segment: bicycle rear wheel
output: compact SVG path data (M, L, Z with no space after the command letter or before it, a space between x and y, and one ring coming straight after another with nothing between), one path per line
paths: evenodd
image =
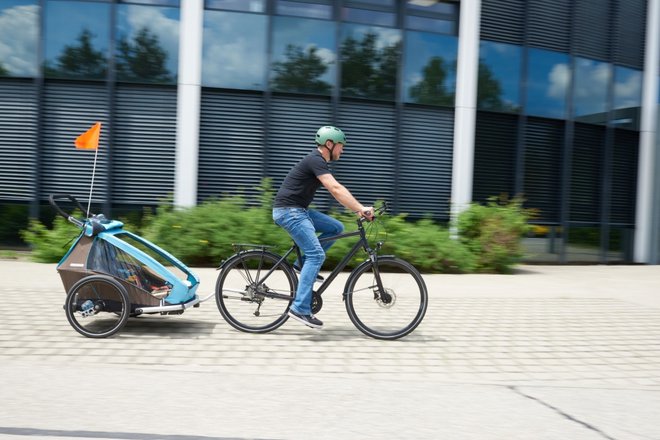
M297 278L288 264L284 263L276 264L281 258L275 254L261 250L252 250L239 253L229 258L223 266L216 284L216 300L219 310L223 317L230 325L239 330L252 333L262 333L271 331L281 326L288 318L287 312L295 294L297 283Z
M427 288L421 275L415 267L403 260L393 257L379 257L375 268L373 261L368 261L357 267L350 275L347 281L345 304L349 317L355 326L366 335L374 338L390 340L400 338L410 333L421 323L426 311L428 302ZM376 277L376 273L380 275L383 291L379 289Z

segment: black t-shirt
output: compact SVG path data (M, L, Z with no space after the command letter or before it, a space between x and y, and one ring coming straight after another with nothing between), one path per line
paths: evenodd
M331 173L327 163L319 151L315 149L297 163L290 171L285 178L275 197L273 206L277 208L286 207L291 207L308 208L313 199L316 192L321 183L317 177L326 174Z

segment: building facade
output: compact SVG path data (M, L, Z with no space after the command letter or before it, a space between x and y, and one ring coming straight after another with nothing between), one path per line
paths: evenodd
M445 221L471 201L484 201L493 196L522 196L535 213L536 235L528 240L530 260L550 262L658 262L659 235L656 142L658 91L658 0L470 0L442 2L427 0L1 0L0 13L0 203L4 219L17 212L36 217L50 193L70 193L86 201L89 194L94 154L73 149L72 140L96 121L103 122L92 200L107 212L153 206L170 196L178 206L191 206L225 194L253 194L266 176L277 186L291 165L313 146L313 135L320 125L335 124L349 135L344 158L333 166L336 176L363 201L387 199L398 212ZM323 209L334 205L328 196L320 195L314 203Z

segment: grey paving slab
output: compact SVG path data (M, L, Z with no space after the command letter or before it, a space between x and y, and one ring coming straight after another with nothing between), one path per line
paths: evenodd
M326 293L321 317L327 324L322 332L314 332L291 321L272 333L256 335L237 332L223 321L212 299L180 316L146 316L131 320L117 337L98 340L83 338L70 327L62 309L65 294L53 265L0 261L2 319L0 323L0 438L159 438L176 440L214 438L357 438L544 439L659 439L660 387L660 266L522 266L516 275L425 275L431 298L426 318L417 331L399 341L378 341L365 336L352 326L341 301L341 280ZM211 293L218 273L211 269L195 269L202 280L201 294Z

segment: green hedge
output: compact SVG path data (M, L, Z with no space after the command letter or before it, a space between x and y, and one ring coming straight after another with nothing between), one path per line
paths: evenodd
M520 240L528 231L528 214L522 207L521 200L501 201L491 199L486 205L473 204L459 216L457 224L457 239L451 238L449 229L428 219L408 221L403 214L382 217L368 226L368 236L373 245L380 240L384 243L382 253L396 255L413 263L420 271L428 273L509 272L522 258ZM207 201L193 208L175 210L170 202L164 203L153 213L148 212L142 220L143 227L139 230L126 225L126 229L139 234L170 252L185 263L192 266L218 266L221 261L235 252L233 243L264 244L273 245L275 253L285 251L292 243L286 232L273 223L271 215L273 192L267 179L259 189L259 200L251 200L238 196L226 197ZM33 247L33 259L42 262L57 262L64 254L78 231L63 219L57 217L51 230L33 220L28 229L22 232L23 239ZM355 241L350 238L337 241L329 251L324 268L329 271L342 258ZM356 229L355 215L343 212L332 212L344 224L347 231ZM364 254L359 254L352 266L364 259Z

